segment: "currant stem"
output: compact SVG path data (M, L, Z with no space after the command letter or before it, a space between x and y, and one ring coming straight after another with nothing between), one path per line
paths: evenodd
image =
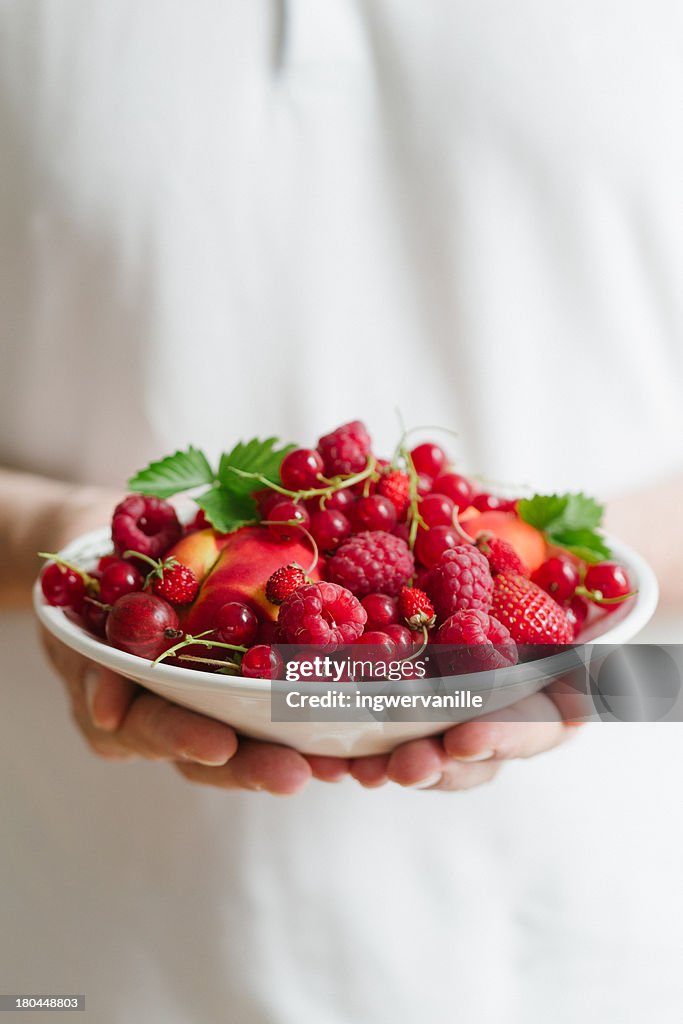
M297 527L306 537L312 547L314 555L313 561L308 569L304 570L306 576L310 576L317 565L319 560L319 548L313 536L308 529L296 520L277 521L273 520L263 520L261 524L265 526L274 525L285 525Z
M178 660L185 662L201 663L203 664L214 665L221 668L233 668L238 671L238 666L234 663L223 661L218 659L204 658L199 656L185 655L180 654Z
M97 580L80 567L64 559L59 555L54 553L38 552L38 557L47 559L76 573L83 581L87 589L95 593L99 593L99 585Z
M264 486L288 497L299 500L317 497L329 497L338 490L347 489L368 478L374 471L376 464L376 459L372 455L368 460L366 467L358 473L345 477L337 477L325 487L298 491L293 491L285 488L260 474L231 467L231 471L242 478L256 480Z
M157 657L152 664L153 666L158 664L166 658L172 656L178 651L188 646L196 644L210 648L216 647L244 653L246 652L247 648L243 646L226 643L215 640L210 640L202 639L215 630L208 630L196 636L186 634L183 640L169 648Z
M602 597L602 592L598 590L592 591L581 585L575 589L575 594L586 598L599 606L607 606L619 604L639 594L637 589L626 594L611 598Z

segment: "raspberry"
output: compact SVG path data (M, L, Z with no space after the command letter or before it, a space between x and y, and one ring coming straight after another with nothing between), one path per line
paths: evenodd
M281 605L277 622L285 639L288 643L335 645L354 642L362 633L367 617L365 610L355 596L342 586L328 582L308 584L291 593Z
M416 629L423 626L430 627L434 625L436 617L433 606L426 593L416 587L402 587L399 594L399 612L410 628Z
M528 575L528 571L512 546L508 542L489 533L483 532L478 535L475 543L477 547L487 558L492 575L498 572L518 573L524 575Z
M360 597L377 591L394 597L414 572L414 559L405 541L384 531L366 531L353 536L342 545L328 562L328 579L347 588L354 594Z
M553 643L568 644L574 640L574 629L564 610L543 590L530 580L519 574L500 573L495 576L491 610L498 620L508 628L513 639L519 644Z
M445 551L439 563L431 572L427 580L426 588L435 608L438 618L442 621L463 609L473 609L487 612L490 604L493 590L493 582L486 557L473 545L464 544Z
M159 558L181 537L182 529L174 509L168 502L157 498L134 494L126 497L114 510L111 529L115 552L121 557L129 549L152 558Z
M391 501L395 507L399 520L405 512L410 502L410 479L407 473L396 470L384 474L380 479L377 488L378 493Z
M289 595L306 584L307 578L301 567L295 563L291 563L276 570L267 581L265 593L268 600L274 604L282 604Z
M154 581L152 589L156 595L175 605L181 605L190 604L197 595L199 583L195 574L189 567L179 563L172 558L163 564L160 577Z
M455 649L439 656L440 671L465 672L500 669L516 664L517 660L517 647L507 628L495 618L478 609L466 609L458 612L448 618L436 633L435 642L440 645L452 645Z
M329 434L321 437L318 443L318 451L323 459L325 475L329 477L352 474L360 471L365 467L371 446L371 439L364 425L359 421L354 421L338 428Z

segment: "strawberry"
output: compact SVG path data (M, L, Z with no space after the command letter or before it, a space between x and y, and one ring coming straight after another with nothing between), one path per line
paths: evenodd
M163 563L152 586L153 593L174 605L181 605L190 604L197 595L199 584L198 580L192 569L170 558Z
M520 644L566 644L574 642L574 631L566 613L547 593L526 577L518 573L498 573L494 578L494 586L491 604L491 612L509 631L513 639Z
M266 585L266 597L272 604L281 604L293 593L308 582L309 582L302 568L294 562L277 569L269 578Z
M436 620L434 608L429 598L425 592L415 587L402 587L399 593L398 600L399 612L409 626L413 629L417 629L423 626L429 627L433 626Z
M377 492L391 501L395 508L399 519L407 509L410 499L410 479L407 473L398 470L394 470L382 475L377 486Z

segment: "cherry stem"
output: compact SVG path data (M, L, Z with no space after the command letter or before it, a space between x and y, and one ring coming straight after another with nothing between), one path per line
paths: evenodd
M637 589L626 594L611 598L606 598L602 596L602 592L598 590L592 591L581 585L575 589L575 594L586 598L599 606L607 606L619 604L637 595Z
M215 630L211 629L194 636L185 633L184 639L160 654L153 662L153 666L158 664L166 658L173 655L178 651L190 645L197 644L211 648L215 647L235 651L242 653L246 653L247 648L243 646L226 643L215 640L202 639Z
M401 663L408 661L412 661L419 657L426 649L428 642L428 631L427 626L423 624L422 627L423 639L420 647L413 653L401 659Z
M458 518L460 507L455 505L452 518L453 527L459 537L461 537L465 543L472 544L476 544L476 538L473 539L471 535L468 534L460 522Z
M74 572L80 577L87 588L95 593L99 593L99 585L98 581L84 570L76 565L66 560L59 555L54 553L38 552L38 557L47 559Z

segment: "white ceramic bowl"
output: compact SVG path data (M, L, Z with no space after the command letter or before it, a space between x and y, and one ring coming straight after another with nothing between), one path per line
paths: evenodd
M69 619L62 609L46 605L38 580L34 587L34 604L38 617L47 630L72 649L99 664L120 673L162 697L232 725L238 732L255 738L286 744L311 755L361 756L385 752L400 743L440 732L454 722L378 720L368 711L367 720L351 722L317 721L280 722L271 720L271 682L213 674L160 663L156 665L106 645ZM647 563L626 545L608 537L615 559L627 566L638 588L638 596L624 604L581 637L582 641L609 644L627 643L647 624L657 606L658 592L656 577ZM562 675L576 659L571 651L514 666L496 673L495 685L486 704L487 712L504 708L548 685L549 681ZM86 534L69 544L60 554L66 559L85 568L112 549L109 530L103 529ZM480 689L489 673L453 676L449 681L455 689ZM476 716L477 710L463 709L458 720L463 721ZM301 683L296 688L313 692L321 684Z

